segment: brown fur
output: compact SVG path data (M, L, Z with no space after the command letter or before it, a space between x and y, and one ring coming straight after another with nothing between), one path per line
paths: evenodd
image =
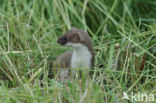
M70 68L71 62L70 64L71 58L73 51L68 51L60 55L57 59L55 63L56 68L61 68L59 67L64 68Z

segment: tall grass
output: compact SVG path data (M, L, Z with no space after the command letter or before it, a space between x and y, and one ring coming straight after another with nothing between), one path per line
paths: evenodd
M156 0L1 0L0 3L0 102L3 103L17 102L36 103L41 102L45 103L52 102L56 103L58 102L62 103L66 102L75 103L79 102L82 103L126 103L131 101L122 100L123 91L129 94L132 92L139 93L156 93L156 16ZM61 46L56 43L56 41L61 35L69 30L73 26L79 28L89 33L93 41L96 53L94 73L93 78L85 77L79 80L71 80L64 84L59 82L54 79L50 79L47 77L50 66L57 56L69 49ZM44 87L40 87L40 76L44 73L43 81ZM98 76L95 74L99 72Z

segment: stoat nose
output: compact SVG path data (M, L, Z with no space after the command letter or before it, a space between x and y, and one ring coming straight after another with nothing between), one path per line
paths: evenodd
M65 37L58 39L58 41L57 42L62 45L65 45L68 41L69 40Z

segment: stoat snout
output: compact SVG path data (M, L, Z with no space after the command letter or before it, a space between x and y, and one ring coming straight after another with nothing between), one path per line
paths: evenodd
M63 37L59 38L57 42L61 45L65 45L69 40L70 39L66 37Z

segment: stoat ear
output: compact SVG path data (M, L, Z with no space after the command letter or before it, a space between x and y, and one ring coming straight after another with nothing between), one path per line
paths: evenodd
M83 41L84 39L83 35L81 34L80 30L74 27L70 28L74 31L74 34L78 35L76 36L78 40L79 40Z
M81 31L76 31L75 33L77 36L78 40L83 41L84 39L84 38L80 32Z
M75 30L79 30L77 28L73 27L70 29Z

